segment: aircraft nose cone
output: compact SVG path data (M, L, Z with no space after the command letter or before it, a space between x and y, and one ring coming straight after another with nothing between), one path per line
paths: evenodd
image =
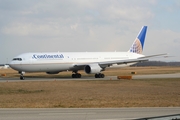
M9 64L10 67L13 68L14 68L14 61L11 61Z

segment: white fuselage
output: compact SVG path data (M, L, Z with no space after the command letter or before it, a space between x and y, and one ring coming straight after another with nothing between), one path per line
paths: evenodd
M11 61L10 66L12 68L18 71L31 72L58 72L70 70L71 71L76 70L75 65L83 65L95 63L112 61L121 60L125 60L136 59L140 57L143 57L144 55L128 52L53 52L49 53L28 53L22 54L16 57ZM82 67L81 70L83 69Z

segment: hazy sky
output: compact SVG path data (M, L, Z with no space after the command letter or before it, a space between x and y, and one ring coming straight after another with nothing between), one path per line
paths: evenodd
M0 63L7 63L14 57L19 54L27 52L51 52L62 51L64 52L69 51L74 52L85 51L128 51L142 26L147 24L148 28L143 54L150 55L160 53L169 53L169 55L177 57L171 57L165 60L172 61L180 61L180 54L179 56L180 48L180 0L108 0L0 0Z

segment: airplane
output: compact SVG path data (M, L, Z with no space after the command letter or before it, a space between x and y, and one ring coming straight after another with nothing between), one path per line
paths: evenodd
M45 72L48 74L58 74L59 72L68 71L72 71L72 78L81 78L81 74L77 72L80 70L84 70L86 74L95 74L95 78L104 78L105 76L102 72L103 70L104 72L106 68L128 66L134 64L138 62L142 62L147 61L152 57L165 55L167 54L158 54L154 55L146 56L142 54L144 46L145 39L147 28L147 26L143 26L140 31L138 35L130 48L127 52L55 52L39 53L41 52L33 53L25 53L17 56L13 58L9 65L15 70L19 71L21 81L25 79L23 75L27 72Z

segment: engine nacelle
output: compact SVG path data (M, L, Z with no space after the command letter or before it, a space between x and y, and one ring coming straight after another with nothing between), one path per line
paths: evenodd
M60 72L45 72L48 74L58 74Z
M86 65L84 69L87 74L93 74L101 72L102 68L97 64L89 64L91 65Z

